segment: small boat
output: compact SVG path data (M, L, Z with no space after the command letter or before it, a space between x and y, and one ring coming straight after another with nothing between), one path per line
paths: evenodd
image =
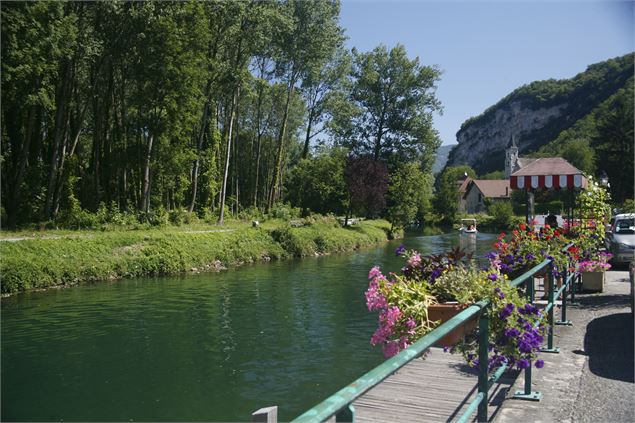
M463 234L476 234L477 232L476 223L476 219L461 219L461 226L458 230Z

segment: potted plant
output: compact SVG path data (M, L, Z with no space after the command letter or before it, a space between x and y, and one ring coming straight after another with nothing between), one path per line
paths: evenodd
M387 278L377 266L369 272L369 287L365 295L369 311L379 311L379 326L371 338L371 345L381 345L385 357L391 357L440 325L443 319L434 317L432 310L440 303L450 301L455 313L475 302L484 299L489 299L491 303L488 348L490 354L488 366L492 369L506 363L525 369L535 360L537 351L541 347L545 329L541 312L532 305L526 303L517 288L511 287L507 278L495 265L485 270L478 269L456 250L442 255L422 257L418 252L399 251L407 261L400 274L391 273ZM453 352L462 352L469 365L477 365L478 342L470 327L461 329L458 336L441 343L448 345L457 342L454 346L446 348ZM542 368L543 362L538 360L535 365Z
M612 254L603 252L598 252L587 260L578 263L578 269L581 274L582 289L588 291L596 291L603 292L605 280L605 273L611 266L608 262L612 256Z
M499 268L502 273L513 279L546 259L553 260L552 276L557 282L557 288L561 287L564 270L572 271L575 269L570 265L577 259L579 249L575 246L565 249L569 239L560 228L552 228L546 225L539 230L525 224L520 224L517 229L513 230L509 238L504 232L498 238L494 246L495 250L488 255L491 263ZM537 279L544 280L545 297L549 287L546 269L543 273L533 276Z

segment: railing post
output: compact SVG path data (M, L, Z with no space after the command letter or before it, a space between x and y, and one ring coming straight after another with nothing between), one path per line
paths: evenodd
M568 286L565 286L569 283L568 278L568 269L565 269L563 273L563 282L565 285L562 295L562 307L561 312L560 321L556 322L556 325L572 326L571 321L567 320L566 314L567 310L567 294Z
M548 302L547 307L549 307L548 318L548 341L547 348L542 348L541 351L543 352L556 353L560 353L559 348L554 348L553 343L554 324L555 302L555 281L553 275L553 261L548 266L547 277L549 289L548 296Z
M258 410L252 413L252 422L267 423L277 423L277 416L278 406L272 406L270 407L265 407Z
M571 305L574 305L575 303L575 297L576 283L578 275L574 270L574 275L571 281L570 291L571 295Z
M336 422L350 423L354 423L355 421L355 409L353 405L354 404L348 404L348 406L347 406L341 410L336 414Z
M515 392L512 398L517 399L535 401L540 401L542 393L535 391L531 392L532 378L532 368L530 363L530 366L524 370L524 390L519 390ZM532 276L526 280L526 296L529 303L533 304L534 300L534 284L535 282L533 276Z
M484 396L478 406L477 418L478 422L488 422L488 371L489 353L488 349L489 345L489 315L487 310L484 310L479 319L479 364L478 387L478 392Z

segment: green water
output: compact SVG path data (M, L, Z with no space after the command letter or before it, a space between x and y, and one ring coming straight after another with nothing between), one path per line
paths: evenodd
M380 349L369 346L369 339L376 326L376 315L367 311L364 298L368 269L379 264L386 271L397 271L403 263L393 253L399 242L391 242L379 248L343 255L263 263L215 274L104 282L67 289L25 294L2 299L1 324L2 377L1 409L3 421L99 420L116 421L249 421L252 412L263 406L278 405L281 421L293 418L383 361ZM406 238L404 245L427 253L442 251L459 244L458 234ZM488 252L494 236L479 233L476 243L465 246Z

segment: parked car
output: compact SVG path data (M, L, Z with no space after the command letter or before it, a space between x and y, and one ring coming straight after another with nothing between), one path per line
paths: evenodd
M628 263L635 259L635 214L620 214L613 217L610 231L607 235L606 241L607 243L607 248L613 255L613 263Z

